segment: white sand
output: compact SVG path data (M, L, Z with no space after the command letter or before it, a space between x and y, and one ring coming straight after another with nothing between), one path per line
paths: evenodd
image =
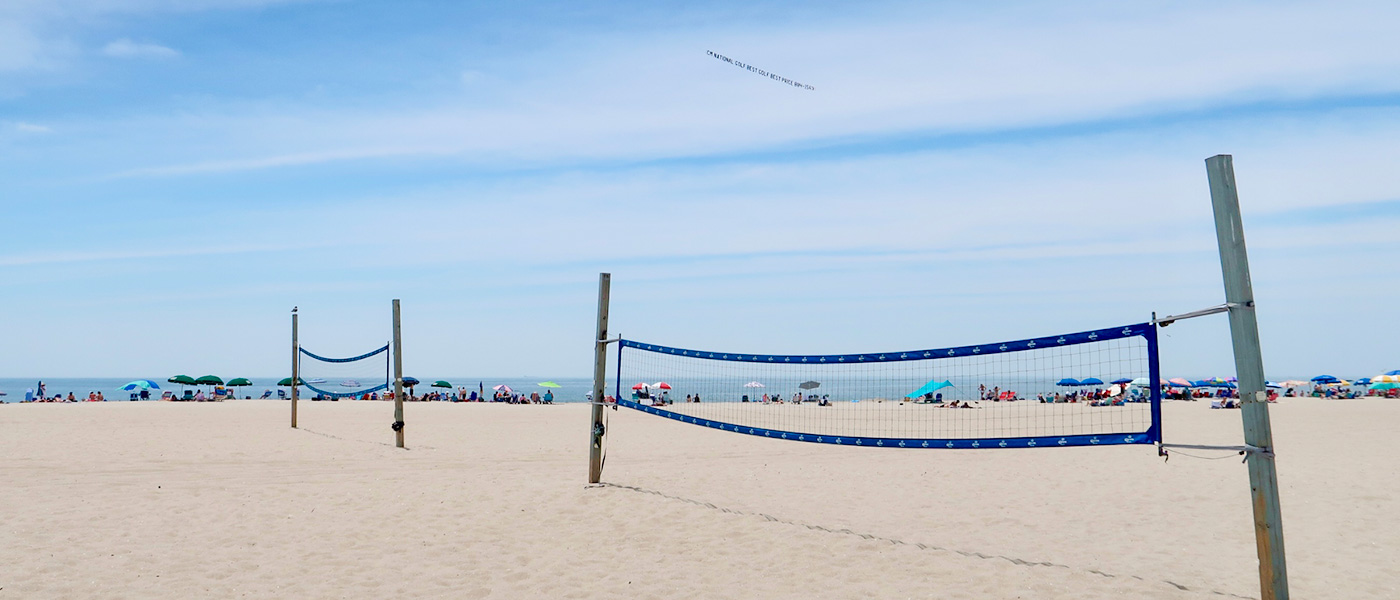
M586 487L587 406L407 405L409 451L393 449L389 403L302 403L301 431L289 429L286 402L239 401L214 404L137 403L0 406L0 599L9 598L1022 598L1220 598L1219 594L1258 597L1258 585L1246 470L1236 456L1211 462L1178 456L1164 464L1150 447L956 451L852 448L769 440L699 428L627 410L612 412L605 487ZM1400 401L1288 399L1272 407L1294 598L1400 598L1400 469L1388 444L1400 419ZM1209 410L1205 403L1167 403L1166 430L1170 442L1236 444L1242 437L1239 411Z

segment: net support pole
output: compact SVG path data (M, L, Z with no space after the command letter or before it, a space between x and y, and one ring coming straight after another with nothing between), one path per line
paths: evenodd
M405 447L405 438L403 422L404 415L403 406L403 380L400 314L400 299L392 299L392 322L394 365L394 411L396 447L401 448Z
M1276 468L1253 294L1231 155L1217 155L1206 159L1206 163L1227 303L1232 306L1228 311L1246 444L1268 452L1250 452L1246 460L1250 481L1262 600L1285 600L1289 598Z
M610 273L600 273L599 278L597 324L597 332L595 338L595 362L591 411L589 466L589 484L599 483L601 478L603 438L605 434L603 396L606 376L608 313L610 293Z
M292 344L291 387L291 428L298 428L297 415L298 391L299 375L299 361L298 318L297 309L295 306L292 311Z

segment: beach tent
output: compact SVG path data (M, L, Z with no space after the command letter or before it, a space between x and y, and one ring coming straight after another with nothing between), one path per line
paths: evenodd
M906 398L914 398L923 396L944 388L953 387L949 380L940 381L936 380L930 380L920 388L906 395Z

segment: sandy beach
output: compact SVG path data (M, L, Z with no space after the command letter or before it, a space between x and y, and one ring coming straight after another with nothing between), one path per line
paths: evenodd
M238 401L206 404L136 403L0 406L0 460L6 476L0 499L0 598L1189 598L1259 596L1246 470L1237 456L1205 461L1178 454L1165 463L1147 446L966 451L851 448L770 440L699 428L628 410L611 411L605 486L586 486L588 406L410 404L406 408L408 450L392 448L390 403L302 403L301 430L289 429L286 402ZM1292 593L1297 598L1400 598L1400 472L1385 444L1400 416L1398 401L1289 399L1272 407ZM1165 433L1172 443L1238 444L1241 414L1195 401L1165 404Z

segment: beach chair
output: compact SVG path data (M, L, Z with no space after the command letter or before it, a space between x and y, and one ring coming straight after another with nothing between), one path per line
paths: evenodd
M272 394L272 390L268 389L270 390L265 390L263 394L261 395L259 399L266 399L270 398Z
M195 400L194 396L194 392L191 390L185 390L183 396L179 399L182 401L193 401Z

